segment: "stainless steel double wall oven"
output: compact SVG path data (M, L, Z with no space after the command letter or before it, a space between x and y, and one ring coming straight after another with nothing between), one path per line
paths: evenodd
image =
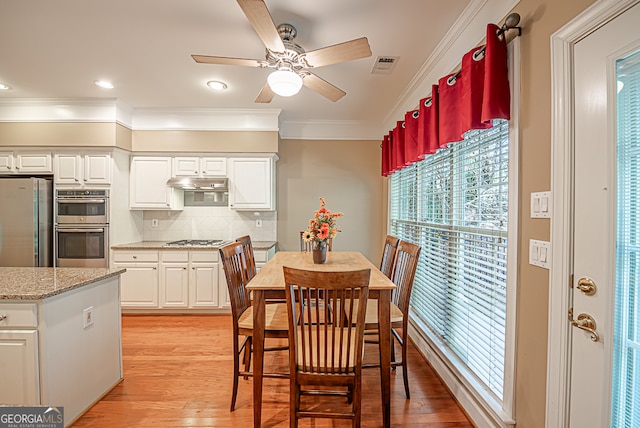
M109 189L60 189L56 191L55 202L55 265L59 267L108 267L109 241Z

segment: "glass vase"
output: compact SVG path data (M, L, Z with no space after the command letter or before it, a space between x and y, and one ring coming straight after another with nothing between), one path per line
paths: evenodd
M327 255L327 244L323 240L319 242L314 242L312 252L314 264L322 264L326 263Z

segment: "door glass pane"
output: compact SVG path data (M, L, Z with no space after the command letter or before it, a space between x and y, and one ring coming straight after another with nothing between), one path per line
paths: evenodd
M616 289L615 304L612 408L611 427L640 427L640 301L639 297L640 267L640 83L640 51L635 53L617 61L617 184Z

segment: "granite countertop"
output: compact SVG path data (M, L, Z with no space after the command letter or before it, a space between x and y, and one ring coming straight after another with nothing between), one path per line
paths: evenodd
M94 268L13 267L0 267L0 300L40 300L70 291L125 272L125 269Z
M140 241L138 242L115 245L110 248L116 250L140 250L144 249L155 250L216 250L221 246L166 246L168 241ZM254 249L263 250L267 250L277 244L276 241L253 241L252 245ZM223 246L232 241L225 241L222 246Z

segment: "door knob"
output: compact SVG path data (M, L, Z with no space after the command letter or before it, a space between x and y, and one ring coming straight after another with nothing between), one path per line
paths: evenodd
M596 323L593 317L585 313L579 314L577 319L573 319L573 307L569 311L569 320L573 326L589 332L591 336L590 337L593 342L599 342L599 335L596 330Z
M590 296L596 293L597 288L595 283L592 279L587 277L583 277L578 280L578 283L577 288L581 291L586 295Z

